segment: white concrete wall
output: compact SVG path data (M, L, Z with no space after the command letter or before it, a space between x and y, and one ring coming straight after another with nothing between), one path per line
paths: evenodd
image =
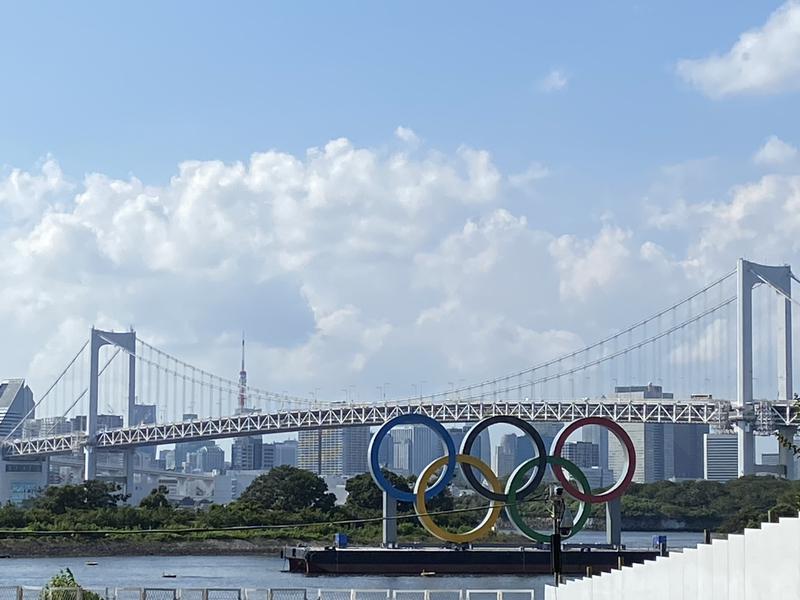
M729 536L727 540L715 540L709 545L703 545L651 561L592 577L571 581L556 588L549 586L545 588L545 600L719 600L800 599L800 518L781 518L779 523L764 523L760 529L748 529L742 534Z

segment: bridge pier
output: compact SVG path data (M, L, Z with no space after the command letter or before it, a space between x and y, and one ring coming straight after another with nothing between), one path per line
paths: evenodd
M606 543L618 547L621 545L621 498L616 498L606 502Z
M777 355L778 401L792 402L792 360L791 287L791 269L788 265L778 266L766 266L739 259L737 265L737 407L743 411L753 403L753 345L752 290L755 285L765 283L775 289L778 299L778 350ZM754 436L751 423L743 420L736 425L738 441L738 476L754 474L756 469ZM789 472L787 463L787 477Z
M791 449L779 445L778 456L778 465L785 467L785 476L787 480L794 480L798 479L797 474L797 470L795 464L795 456ZM797 427L778 427L778 433L787 439L791 441L797 432Z
M383 492L383 534L382 545L386 548L393 548L397 546L397 501L385 492Z
M86 426L86 433L87 437L84 449L84 482L97 478L97 451L96 447L99 393L99 351L102 346L109 344L117 346L127 351L129 356L128 417L127 425L131 427L135 403L135 367L136 335L135 331L121 332L102 331L92 327L90 334L90 366L89 389L89 405ZM130 473L129 483L133 484L132 460L130 469L125 471Z

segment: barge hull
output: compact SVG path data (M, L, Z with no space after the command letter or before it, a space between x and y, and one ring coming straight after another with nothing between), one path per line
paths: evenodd
M418 575L424 571L439 574L489 574L530 575L551 573L550 554L546 549L503 549L497 548L458 550L442 548L407 549L357 548L344 549L289 547L283 549L281 554L288 562L290 571L312 575ZM562 573L567 574L585 574L588 567L594 572L608 571L619 566L620 560L626 565L655 559L659 552L647 550L578 549L562 551Z

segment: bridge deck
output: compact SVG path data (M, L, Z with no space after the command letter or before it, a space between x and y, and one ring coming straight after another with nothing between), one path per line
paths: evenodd
M98 449L119 450L133 447L276 433L286 433L312 429L382 424L393 417L411 412L423 413L444 423L474 422L493 415L511 415L533 422L568 422L588 416L605 417L621 423L660 423L728 425L738 420L756 422L760 433L769 433L774 427L799 424L798 413L785 403L757 403L743 411L724 401L690 401L658 400L624 401L583 401L563 402L454 400L449 403L409 403L332 406L316 410L257 413L164 424L142 425L98 432L95 444ZM43 456L77 451L88 442L82 431L47 437L10 440L4 443L2 450L6 458Z

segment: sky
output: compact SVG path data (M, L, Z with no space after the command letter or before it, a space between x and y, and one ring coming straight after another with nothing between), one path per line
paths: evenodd
M0 303L0 376L26 376L37 394L61 370L92 327L135 328L140 337L199 366L236 379L241 331L247 332L249 381L262 388L338 400L350 393L369 400L379 385L393 397L448 388L449 382L471 382L517 370L585 344L658 310L735 267L738 256L769 264L800 263L800 2L728 2L723 5L676 1L637 3L458 3L263 2L3 3L0 9L0 263L5 278Z

